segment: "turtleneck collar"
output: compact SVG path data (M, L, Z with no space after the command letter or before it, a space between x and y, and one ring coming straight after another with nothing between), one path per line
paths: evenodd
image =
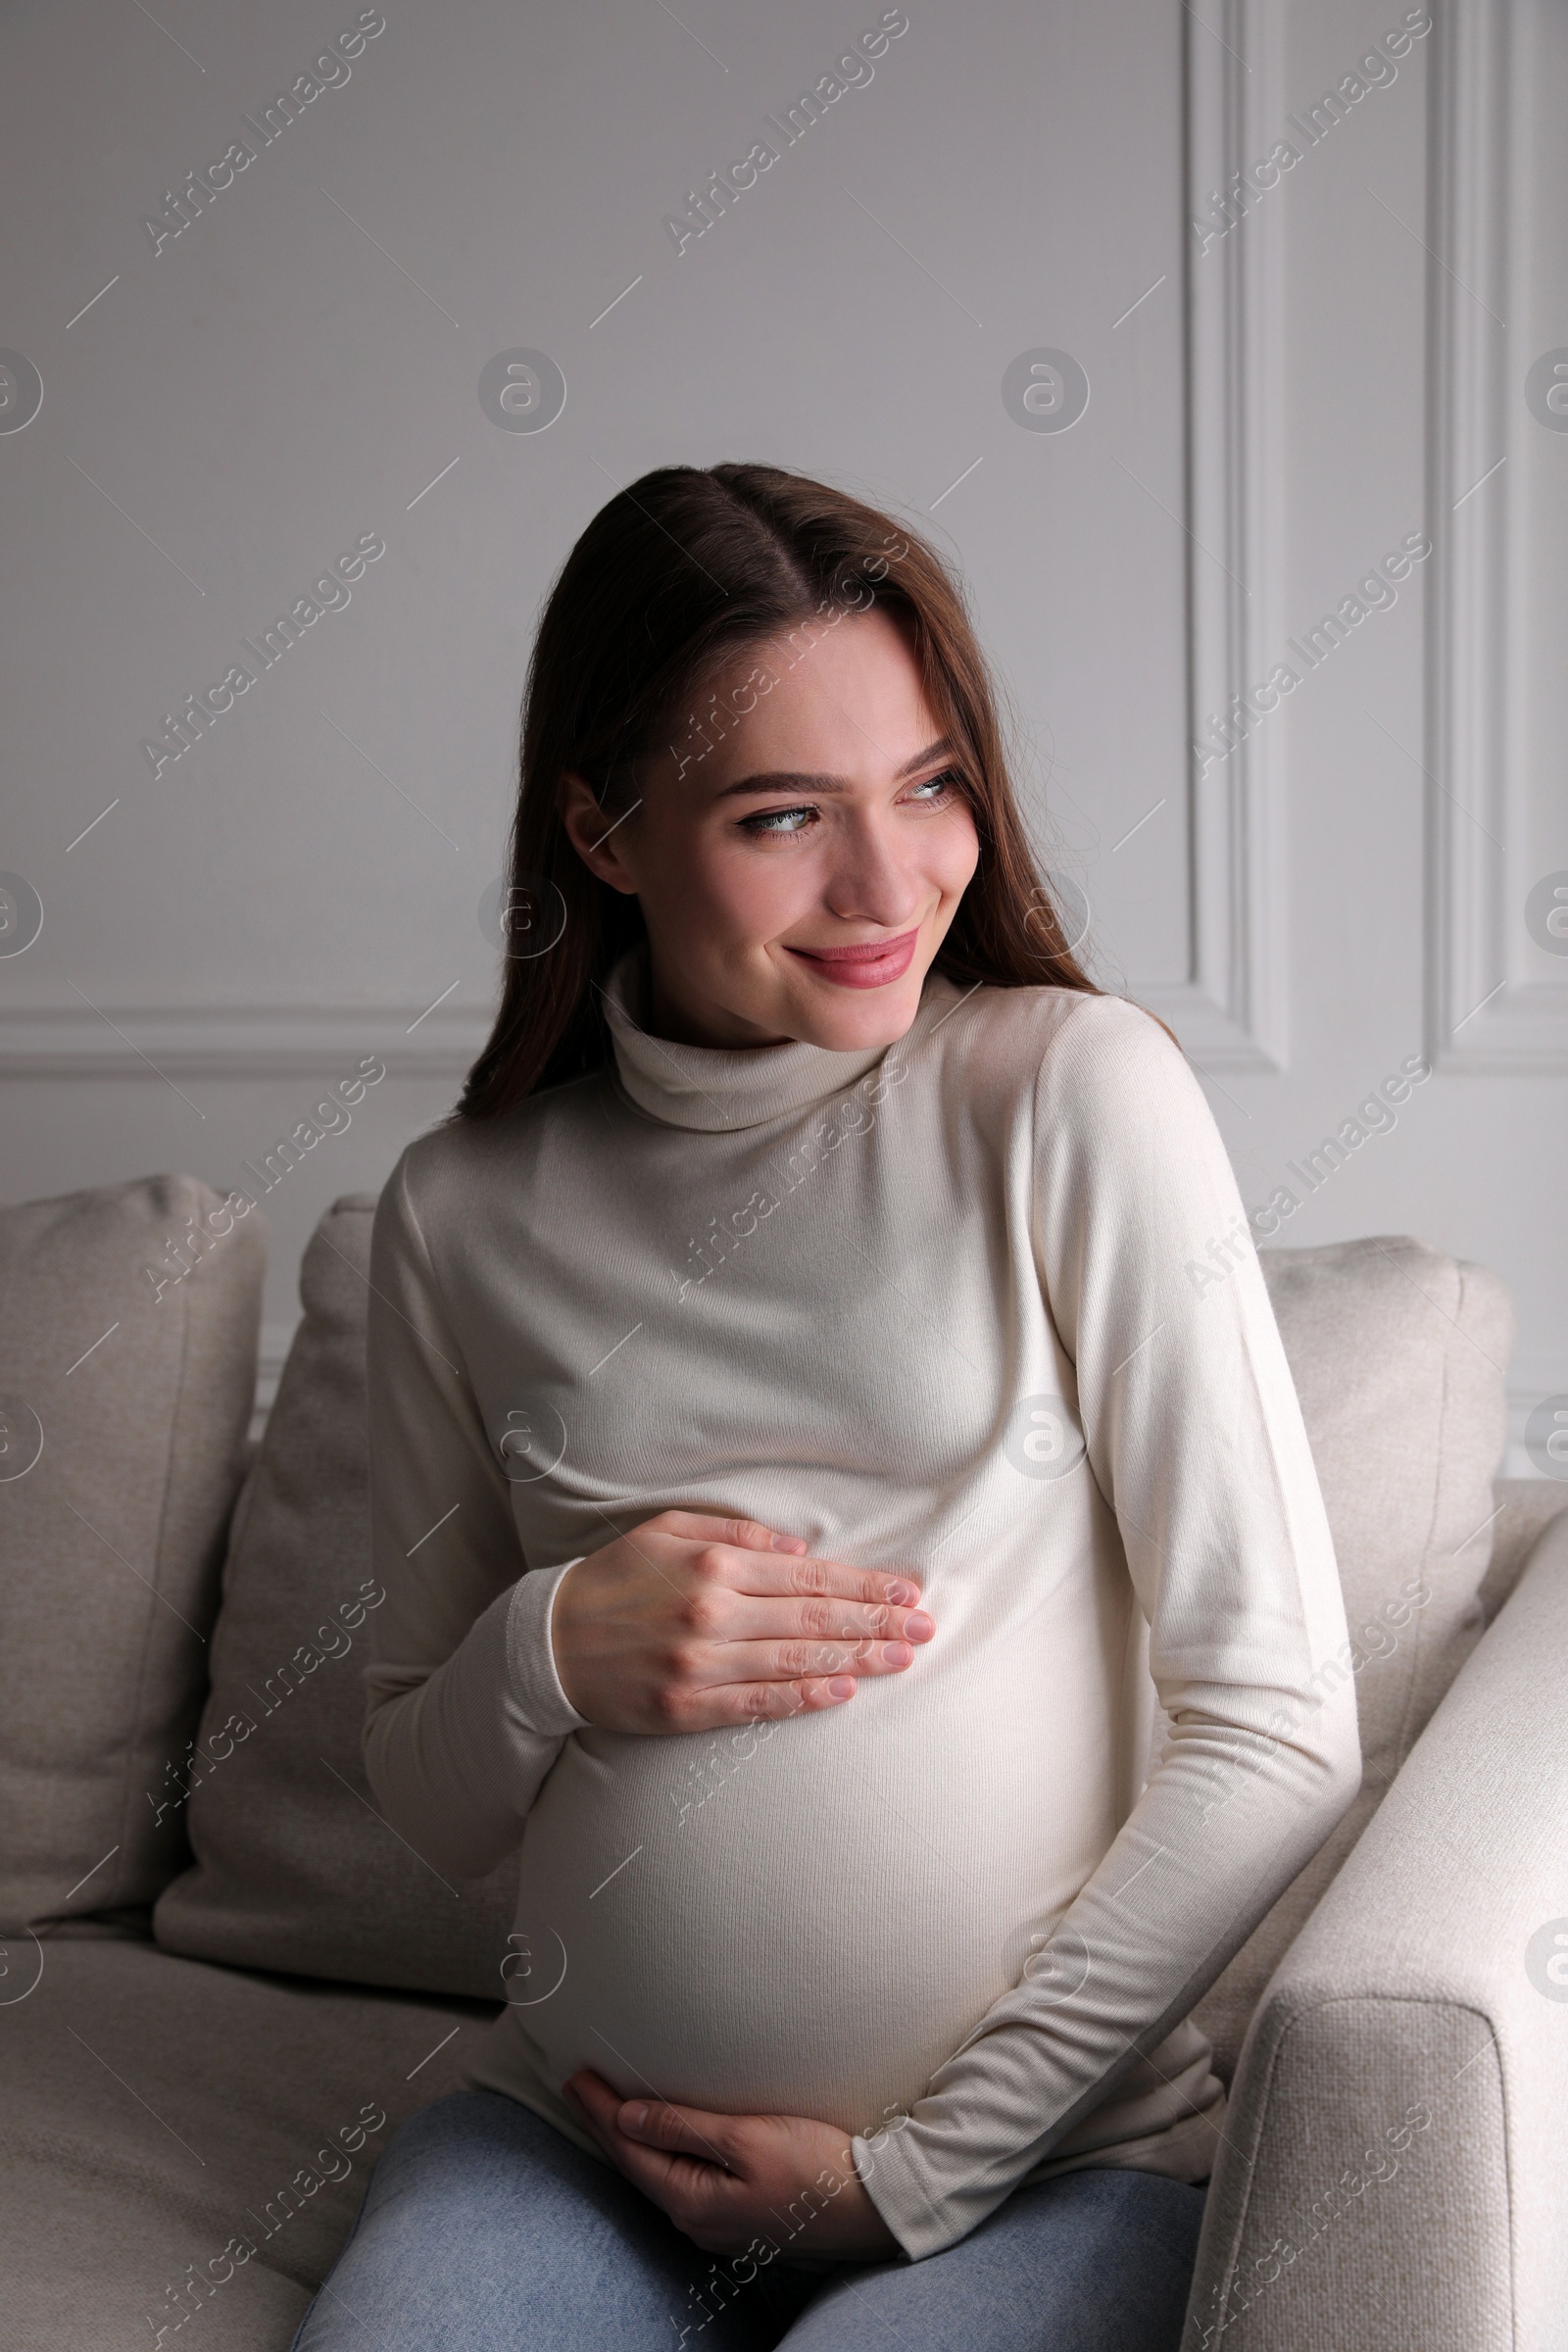
M641 1110L662 1123L696 1130L728 1132L759 1126L807 1109L854 1084L889 1054L906 1050L962 993L938 973L929 974L911 1030L896 1044L841 1053L799 1041L753 1049L725 1050L682 1044L653 1037L644 1026L648 1002L648 950L641 942L622 956L606 978L604 1004L617 1072L622 1090Z

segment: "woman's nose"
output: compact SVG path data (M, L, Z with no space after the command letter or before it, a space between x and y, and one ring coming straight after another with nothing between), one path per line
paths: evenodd
M841 919L873 922L889 928L909 922L924 910L920 877L910 858L888 841L874 823L860 822L849 828L837 853L824 896L830 910Z

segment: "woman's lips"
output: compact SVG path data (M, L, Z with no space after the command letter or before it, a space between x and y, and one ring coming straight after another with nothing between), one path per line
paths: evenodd
M911 962L919 936L917 927L893 939L853 946L813 950L790 946L789 951L822 977L840 986L863 989L884 986L902 977Z

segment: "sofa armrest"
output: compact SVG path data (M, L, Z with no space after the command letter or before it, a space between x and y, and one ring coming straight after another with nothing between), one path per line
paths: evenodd
M1560 2345L1568 2300L1568 2233L1561 2226L1568 2144L1568 1515L1544 1529L1514 1592L1442 1702L1372 1821L1271 1981L1246 2035L1201 2234L1183 2352L1544 2352Z

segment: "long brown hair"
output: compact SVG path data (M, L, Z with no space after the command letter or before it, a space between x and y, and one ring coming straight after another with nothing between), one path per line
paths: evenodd
M595 878L573 850L557 810L557 787L568 769L586 776L608 817L637 801L646 764L675 738L707 740L687 716L723 660L766 637L834 625L846 613L878 606L903 622L917 659L927 701L949 741L979 833L979 863L939 951L935 965L959 985L1051 985L1102 994L1076 959L1030 848L1009 777L994 689L959 589L932 549L904 525L837 489L772 466L724 464L709 468L662 466L613 496L572 548L543 612L528 674L506 908L524 910L540 953L509 953L500 1006L491 1037L469 1074L454 1119L495 1117L531 1094L602 1066L610 1053L600 992L610 967L645 931L637 902Z

